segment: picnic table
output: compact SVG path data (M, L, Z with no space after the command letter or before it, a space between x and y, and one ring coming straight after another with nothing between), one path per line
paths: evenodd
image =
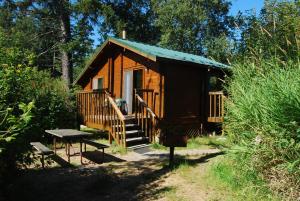
M45 130L45 132L53 136L53 142L54 150L54 154L56 154L56 141L57 139L61 139L65 144L65 148L66 154L68 158L68 162L70 162L70 155L71 157L70 151L70 147L73 142L79 142L80 144L80 161L82 165L82 145L83 139L88 137L92 135L91 133L81 131L73 129L56 129L54 130Z

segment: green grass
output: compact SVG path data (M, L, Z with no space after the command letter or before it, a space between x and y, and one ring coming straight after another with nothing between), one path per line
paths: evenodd
M222 148L227 147L227 139L224 137L214 136L216 137L202 137L190 138L188 141L187 148L190 149L208 148Z
M114 154L118 154L116 153L123 155L127 154L127 152L128 152L126 148L123 147L118 145L114 142L113 142L110 148L112 153Z
M194 149L203 149L220 148L218 149L226 148L228 147L228 143L227 138L219 136L215 136L211 137L200 137L190 138L187 143L187 147L176 147L177 150ZM168 150L168 147L166 147L158 143L153 143L152 145L151 143L151 148L157 150Z
M254 200L261 201L279 201L280 199L274 195L268 187L265 181L259 176L257 172L248 170L244 170L238 167L231 158L225 156L214 162L210 167L208 172L206 176L206 181L217 188L227 190L225 191L231 192L232 196L229 200L237 200L250 201Z

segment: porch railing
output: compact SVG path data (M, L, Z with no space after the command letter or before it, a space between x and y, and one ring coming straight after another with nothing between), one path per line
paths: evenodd
M118 144L126 148L126 135L125 118L124 116L116 104L112 97L107 94L108 106L108 120L110 131L110 133L117 143Z
M224 121L224 101L225 97L222 91L218 91L214 92L209 92L209 107L208 122L213 122L220 123Z
M150 108L154 111L155 109L156 100L156 96L159 94L153 91L155 90L151 89L136 89L135 88L134 93L139 95L144 101L148 106Z
M77 107L78 115L80 123L97 128L108 129L110 134L110 142L112 136L118 144L126 147L126 137L125 118L113 99L106 89L102 89L104 90L90 91L87 92L83 91L77 93Z
M91 91L82 91L77 93L77 110L80 122L84 124L88 123L93 124L105 125L107 121L107 116L106 112L107 108L105 107L106 103L105 104L106 95L106 91L104 88L103 90Z
M135 107L134 105L135 111L135 116L137 123L141 128L141 129L145 134L146 137L148 137L150 142L154 142L155 140L155 135L157 127L158 122L158 118L156 115L143 99L142 99L138 93L135 93Z

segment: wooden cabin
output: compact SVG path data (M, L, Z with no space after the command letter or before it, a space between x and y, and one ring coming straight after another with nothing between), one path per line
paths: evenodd
M108 130L110 139L125 147L142 143L155 141L159 135L172 136L198 135L204 132L209 122L222 122L224 113L223 106L223 94L216 88L219 78L223 78L228 66L203 57L122 39L109 37L96 51L80 75L74 83L81 86L83 90L77 94L77 104L80 123L92 128Z

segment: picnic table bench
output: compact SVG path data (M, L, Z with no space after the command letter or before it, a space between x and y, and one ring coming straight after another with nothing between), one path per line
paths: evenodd
M56 155L56 140L57 138L62 140L65 144L66 154L68 158L68 162L70 162L70 156L71 156L70 152L70 148L71 144L75 142L79 142L80 144L80 160L81 164L83 164L82 159L82 143L83 139L88 137L92 135L91 133L81 131L72 129L57 129L53 130L45 130L45 132L53 136L53 142L54 152Z
M39 142L31 142L30 145L37 150L37 153L42 156L41 160L42 166L43 169L44 167L44 155L48 155L53 154L53 151L51 150L47 147L41 143Z
M84 145L84 150L86 153L86 146L87 144L94 147L98 149L102 149L102 161L104 161L104 149L110 147L104 144L99 143L88 139L83 139L82 142Z

